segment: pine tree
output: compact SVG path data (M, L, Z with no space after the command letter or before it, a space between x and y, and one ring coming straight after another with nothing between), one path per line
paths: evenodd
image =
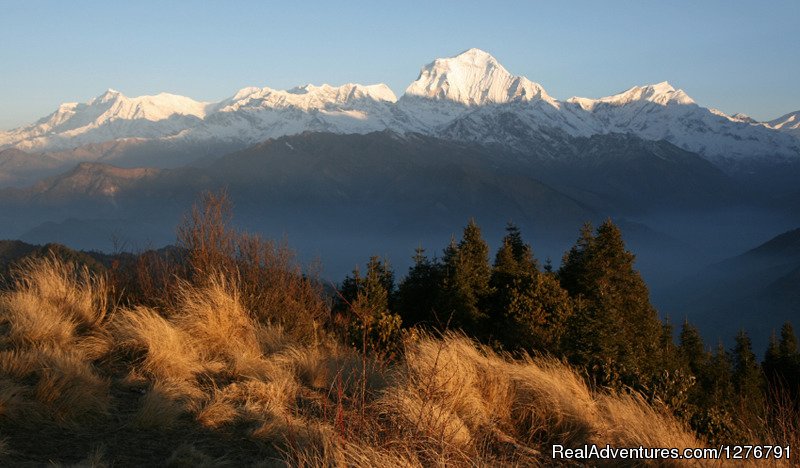
M766 379L771 385L775 385L779 377L781 361L781 357L779 349L779 342L774 330L773 330L768 343L767 349L765 353L765 358L762 365Z
M674 342L673 327L668 316L662 323L661 332L659 343L660 363L659 367L660 371L651 376L648 386L654 399L662 401L678 414L685 414L687 410L688 400L692 389L696 383L696 379L681 361L678 348Z
M704 346L702 337L696 327L690 324L688 320L684 320L679 339L679 343L678 353L682 361L693 375L700 376L708 362L709 356Z
M548 352L552 354L561 354L561 341L566 329L566 323L573 313L572 303L567 293L552 274L536 273L528 273L517 278L503 290L502 301L503 310L497 321L496 336L506 349L520 349L528 351Z
M490 282L492 296L486 303L486 308L491 314L490 326L494 340L498 340L502 347L513 350L542 351L557 353L567 318L572 314L572 306L569 297L552 274L541 273L531 247L523 241L520 230L510 222L506 228L506 234L496 255Z
M591 223L586 222L581 228L579 237L574 246L566 253L562 259L562 265L558 272L558 276L562 286L572 295L580 294L581 291L588 289L588 285L584 283L588 275L586 271L588 262L586 258L590 253L595 240Z
M549 273L553 273L553 268L552 259L548 256L545 261L545 264L543 268L545 272Z
M797 338L795 334L791 322L785 322L781 329L781 336L778 350L781 357L789 358L798 354L798 347Z
M661 333L659 339L658 350L660 363L658 367L672 374L679 373L680 370L686 370L682 364L679 353L679 349L674 340L674 333L673 326L669 317L665 317L661 326ZM687 375L685 373L681 375Z
M765 355L765 362L777 362L780 356L778 339L776 335L774 329L770 336L767 348Z
M762 371L753 352L751 340L744 330L740 330L735 339L735 345L731 353L733 369L732 381L734 389L740 401L740 406L747 410L749 414L756 415L761 413L764 402L764 395L763 390L764 384Z
M720 342L714 353L709 356L707 363L702 371L698 376L698 384L695 391L691 396L691 400L696 406L692 419L692 426L715 444L725 440L731 440L736 425L733 417L734 411L732 403L734 394L733 386L731 381L732 375L731 357Z
M733 357L726 350L721 341L717 346L716 350L711 356L699 379L701 383L701 386L705 388L706 406L718 406L721 404L730 402L734 393L734 387L732 382L733 372Z
M510 274L532 273L539 270L538 262L533 255L533 251L530 245L524 242L519 228L510 221L506 227L506 234L502 240L502 244L495 258L494 271Z
M779 384L787 392L789 397L794 401L798 408L800 408L800 351L798 351L798 341L790 322L786 322L781 328L780 337L777 348L777 358L773 370L773 381Z
M380 300L376 298L385 296L385 305L376 305L376 308L389 308L395 290L394 281L394 274L388 263L376 256L372 256L369 260L367 266L367 277L362 277L358 266L355 267L351 274L345 278L339 288L339 293L340 297L335 306L335 310L339 312L346 311L349 307L358 297L358 295L368 289L371 291L372 300ZM383 292L379 292L378 287L379 285Z
M484 299L489 296L491 271L488 259L488 246L482 238L480 228L472 218L464 230L462 239L456 246L453 240L444 253L444 276L440 308L442 312L452 318L452 326L462 329L475 336L483 334L482 323L487 317L481 306Z
M350 311L351 304L355 301L362 286L363 280L361 276L360 269L357 264L351 273L345 277L338 289L338 296L335 300L333 310L337 313L345 313Z
M602 368L601 380L619 374L622 378L632 384L644 377L653 374L658 365L658 347L661 325L656 312L650 303L648 290L640 275L633 267L635 256L625 249L621 231L608 219L597 229L595 237L591 233L591 225L585 225L576 244L565 256L559 275L562 285L579 304L569 327L570 349L573 359L579 364L587 364L586 360L597 361L591 366Z
M431 260L426 256L423 249L418 247L413 258L414 263L407 274L398 287L396 306L396 310L402 317L404 324L411 326L422 324L426 324L430 326L440 326L436 308L439 301L439 291L442 280L442 265L437 259Z
M388 263L376 256L372 256L367 263L367 273L361 285L357 299L362 299L362 305L367 307L372 311L378 312L385 311L389 309L390 296L394 290L394 275Z
M667 315L662 323L659 344L659 348L663 363L661 367L668 368L673 368L673 362L677 357L677 348L675 345L673 338L673 327L668 316Z
M401 342L401 327L402 321L399 315L392 313L389 308L390 304L390 298L394 290L394 274L387 262L373 255L368 262L366 275L362 278L357 267L343 283L341 294L351 314L350 335L353 345L361 349L388 355L395 355L399 350Z

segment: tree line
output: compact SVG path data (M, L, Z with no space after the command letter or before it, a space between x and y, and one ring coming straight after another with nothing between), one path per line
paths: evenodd
M619 392L635 391L668 408L712 441L733 441L773 417L785 422L787 413L800 414L800 353L792 326L788 321L771 339L763 361L757 358L746 330L739 331L730 350L719 344L712 350L705 344L697 328L685 320L677 336L668 318L661 319L650 301L647 285L634 267L635 256L626 249L621 232L610 219L595 229L589 224L584 225L575 244L564 255L559 269L555 271L549 261L542 267L517 226L510 223L492 262L490 251L475 220L468 221L460 240L452 239L440 256L429 257L421 247L415 251L413 265L399 282L388 261L378 257L370 258L363 272L356 269L341 282L333 314L353 346L390 358L400 352L402 340L420 327L432 331L459 330L496 349L515 354L548 354L567 361L585 372L586 379L596 387Z

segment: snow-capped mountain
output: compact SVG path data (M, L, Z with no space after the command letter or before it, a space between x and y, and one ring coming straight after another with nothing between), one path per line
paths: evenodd
M89 144L129 138L154 139L172 135L198 124L205 117L208 104L196 101L186 97L165 93L152 96L143 96L130 98L115 90L111 89L86 103L64 103L55 112L31 125L0 134L0 147L14 147L25 150L57 150Z
M774 157L795 158L800 156L800 142L786 136L747 121L739 116L727 116L720 112L700 106L681 89L676 89L666 81L654 85L635 87L619 94L599 99L573 98L567 100L564 110L578 115L583 120L594 125L593 131L597 133L631 133L647 140L666 140L682 148L699 154L713 161L726 160L735 160L752 157ZM590 117L580 115L586 112Z
M419 129L422 133L438 134L447 126L467 114L481 108L521 102L530 103L544 103L556 107L556 101L548 95L542 86L521 76L514 76L499 63L493 56L482 50L472 48L454 57L438 59L422 68L417 79L408 86L404 94L398 102L398 107L418 123ZM468 142L474 138L463 138Z
M176 136L195 140L214 139L237 140L254 143L268 139L310 131L352 134L366 133L392 128L406 128L394 105L398 99L385 84L372 85L348 84L334 87L326 84L321 86L308 85L287 90L276 90L269 88L244 88L230 98L213 105L209 114L202 123Z
M796 111L780 117L774 120L770 121L764 123L767 127L788 133L800 138L800 111Z
M438 100L447 100L470 107L491 104L502 104L514 101L530 101L536 99L555 102L540 85L520 76L513 76L492 56L483 50L472 48L452 58L437 59L423 68L418 79L405 90L405 97L420 97Z
M272 138L312 131L346 134L361 134L388 129L398 133L415 132L454 140L503 145L525 153L537 141L615 133L632 134L647 140L664 140L725 166L736 166L740 161L773 159L800 161L800 148L798 112L763 124L741 114L729 115L699 105L683 91L665 82L644 86L636 86L618 94L597 99L575 97L561 101L550 96L539 83L511 74L493 56L479 49L471 49L453 57L438 59L424 67L399 100L386 85L308 85L287 90L251 87L240 90L231 97L216 103L199 102L185 97L167 94L129 98L112 89L88 102L63 104L56 112L31 125L0 134L0 149L13 148L44 153L122 140L154 142L175 148L187 145L242 147Z

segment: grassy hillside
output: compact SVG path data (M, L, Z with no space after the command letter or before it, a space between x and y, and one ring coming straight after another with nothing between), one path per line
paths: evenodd
M17 275L15 287L0 296L0 429L3 464L38 463L193 466L296 465L408 466L487 464L533 465L548 464L549 444L580 445L586 443L638 446L701 447L702 443L671 416L644 403L639 396L591 391L574 369L548 358L509 359L453 333L437 338L422 334L408 334L403 357L391 363L357 353L321 333L305 341L291 338L278 327L258 320L243 307L236 281L215 274L200 286L180 282L173 306L159 309L142 306L119 308L109 303L108 285L103 278L52 258L30 260Z

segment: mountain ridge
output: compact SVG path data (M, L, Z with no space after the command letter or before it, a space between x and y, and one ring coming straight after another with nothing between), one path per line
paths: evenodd
M797 137L796 112L766 123L702 107L684 92L665 82L631 88L611 96L596 99L575 97L561 101L550 96L540 84L510 73L493 56L479 49L470 49L453 57L436 59L422 68L418 77L399 99L385 84L305 85L286 90L252 87L242 88L229 98L211 104L168 93L130 98L112 89L85 103L65 103L50 115L30 125L0 133L0 149L15 148L36 153L64 151L92 144L105 144L111 141L150 142L166 145L225 145L243 148L268 139L310 131L350 134L362 134L388 129L399 133L414 132L456 140L507 145L522 152L540 137L553 138L560 134L586 137L597 134L629 133L648 140L664 140L700 155L724 169L735 169L741 161L770 160L800 163L800 141ZM127 165L138 165L134 156Z

